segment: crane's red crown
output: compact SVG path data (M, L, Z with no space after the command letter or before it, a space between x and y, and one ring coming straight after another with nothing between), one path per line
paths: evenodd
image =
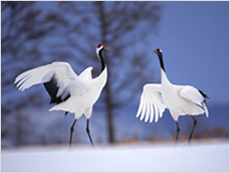
M98 44L97 48L99 48L104 45L101 44Z

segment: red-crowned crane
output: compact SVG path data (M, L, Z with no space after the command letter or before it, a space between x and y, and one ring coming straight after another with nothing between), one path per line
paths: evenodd
M45 87L51 98L50 104L54 104L54 106L49 109L49 111L60 110L65 111L65 115L69 112L75 114L75 118L73 123L70 129L69 147L71 147L72 139L72 135L74 130L74 126L77 120L84 114L87 120L86 127L86 131L88 135L91 144L93 147L93 142L90 134L89 125L89 120L92 114L93 105L98 99L104 86L105 86L107 79L107 68L102 56L103 50L110 50L110 47L100 44L96 47L96 53L101 63L101 70L99 74L96 78L92 79L92 67L86 68L80 75L76 75L68 62L54 62L50 64L35 68L24 72L18 76L16 78L14 83L18 85L15 86L18 87L21 92L28 88L34 85L39 84L43 84Z
M170 82L167 77L166 74L163 61L162 51L160 48L155 50L150 53L156 53L158 57L160 63L161 69L161 84L145 84L143 87L143 91L141 95L139 107L137 112L136 117L140 116L140 120L143 120L145 117L145 122L149 121L152 122L155 115L155 122L157 122L159 118L161 118L165 109L168 108L170 113L172 117L176 123L177 130L176 139L176 144L177 142L180 129L178 124L178 120L179 116L190 115L194 122L193 127L188 140L189 144L197 121L195 120L194 116L205 113L208 118L209 114L206 105L206 98L208 98L204 93L192 86L188 85L175 85Z

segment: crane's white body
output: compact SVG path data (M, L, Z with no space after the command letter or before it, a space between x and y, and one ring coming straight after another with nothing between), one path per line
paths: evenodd
M186 115L197 115L205 113L208 118L208 113L204 100L205 100L203 96L201 94L195 87L188 85L175 85L169 82L165 73L162 69L161 71L162 79L161 89L162 87L162 97L166 107L168 108L172 116L175 121L178 121L179 116Z
M15 83L17 83L17 87L22 91L34 85L44 83L50 81L52 77L55 77L57 84L58 89L57 96L63 98L70 94L70 97L65 101L53 106L49 111L58 110L74 113L75 115L75 119L79 119L82 116L83 112L88 120L91 117L93 104L97 101L104 86L107 80L107 71L106 67L99 76L93 79L91 73L92 67L86 68L79 76L75 74L73 70L69 64L65 62L54 62L54 63L35 68L27 71L21 74L16 78Z
M209 116L208 109L207 109L204 96L201 94L199 90L192 86L188 85L175 85L170 82L167 77L164 70L161 68L161 84L148 84L144 85L137 114L136 113L136 117L140 116L140 120L143 120L145 117L145 122L149 121L153 122L155 115L155 122L157 122L159 118L161 118L165 109L168 108L170 112L173 119L177 122L179 117L185 115L192 115L194 116L205 113L207 117Z

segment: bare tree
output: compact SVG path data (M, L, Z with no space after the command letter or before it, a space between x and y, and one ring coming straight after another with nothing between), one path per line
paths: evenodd
M160 19L160 13L161 7L154 2L107 2L100 1L96 2L86 2L82 3L78 2L60 2L59 6L63 12L63 14L70 16L71 20L69 27L64 33L65 41L65 50L68 46L69 52L75 52L75 51L83 57L87 57L87 59L82 58L73 60L78 64L86 65L90 59L93 64L96 62L95 53L91 48L96 46L99 42L112 47L112 51L105 55L108 68L108 80L103 93L103 102L104 102L107 114L108 138L111 143L115 141L113 119L113 113L115 109L127 104L129 102L134 98L141 85L148 76L149 75L142 70L145 69L148 71L148 62L144 52L144 46L139 45L144 45L148 35L151 36L156 32L156 27ZM53 54L58 55L62 58L64 54L58 52L63 48L63 44L59 44L59 47L55 45L56 49L53 49Z

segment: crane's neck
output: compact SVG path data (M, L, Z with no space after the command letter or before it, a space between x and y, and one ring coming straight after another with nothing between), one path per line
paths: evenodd
M100 91L96 93L100 93L104 86L105 86L107 79L107 68L105 64L104 60L102 56L103 49L102 49L98 51L97 50L97 55L100 61L101 65L101 70L98 76L95 78L94 79L92 82L93 82L92 84L96 90ZM99 95L98 96L99 98Z
M170 85L170 82L167 77L165 70L163 59L162 53L156 54L158 55L159 63L160 61L161 71L161 81L162 85L166 85L164 86L169 85Z
M101 65L101 69L100 73L102 73L102 72L105 68L105 64L104 60L102 56L102 53L104 49L102 49L98 51L97 54L98 57L100 61Z
M158 55L158 58L160 63L161 69L165 72L164 64L163 59L162 53L156 55Z

